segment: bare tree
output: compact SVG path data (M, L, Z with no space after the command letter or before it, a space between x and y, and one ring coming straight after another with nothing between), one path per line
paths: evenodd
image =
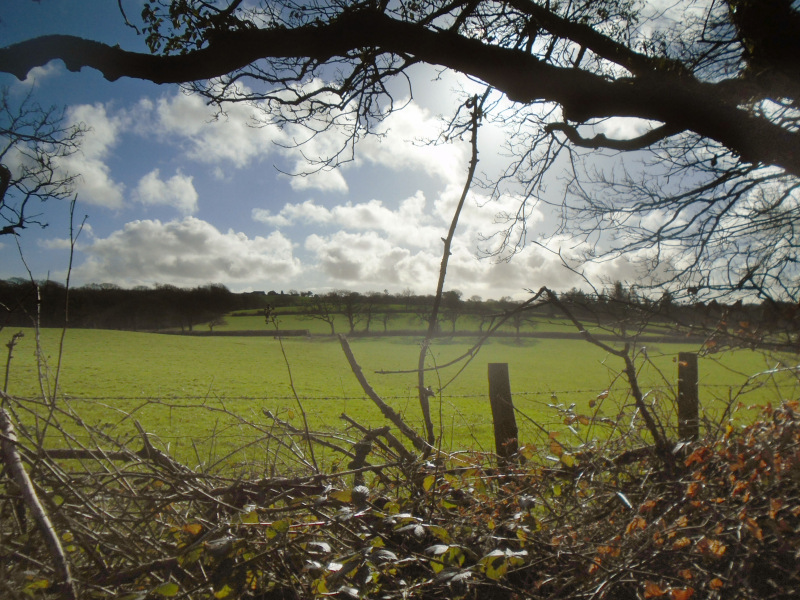
M459 290L450 290L442 293L442 317L451 323L451 332L455 334L457 320L461 317L465 315L465 311L464 304L461 298L463 293Z
M354 332L356 327L368 314L365 310L364 299L359 293L346 290L336 290L333 293L337 298L340 311L347 320L350 334Z
M633 251L659 279L671 282L678 291L712 294L748 292L767 297L796 299L800 290L796 253L797 189L800 170L800 13L792 0L677 0L666 5L632 0L453 0L417 0L296 3L292 0L210 3L203 0L151 0L143 6L144 29L152 54L142 54L72 36L44 36L0 49L0 70L24 77L33 68L60 57L72 71L87 66L100 70L106 78L135 77L162 83L182 83L214 103L260 101L267 121L304 126L307 140L334 125L344 133L342 146L325 156L311 157L311 169L332 166L353 158L354 145L398 106L397 81L410 82L409 67L420 62L464 73L496 90L483 109L483 120L506 128L509 162L504 172L485 181L495 195L511 190L523 198L518 211L503 215L507 225L485 250L506 258L528 242L527 219L536 203L554 204L564 215L561 233L583 235L586 259ZM566 186L561 199L544 187L546 173L567 167ZM640 119L628 133L615 133L613 118Z
M310 319L321 320L329 325L331 335L335 335L335 326L336 314L340 312L340 297L334 292L313 296L310 300L307 311L303 317Z
M59 165L59 160L77 151L86 127L82 125L64 125L63 112L54 107L44 108L35 103L29 93L20 103L15 104L7 87L0 90L0 235L16 234L30 225L46 226L41 217L39 204L51 199L56 200L68 198L73 194L76 175L67 173Z

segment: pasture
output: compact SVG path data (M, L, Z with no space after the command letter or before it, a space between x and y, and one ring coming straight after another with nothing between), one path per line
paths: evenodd
M387 423L359 386L335 337L285 338L280 342L272 337L186 336L99 330L70 330L66 337L60 380L59 401L73 410L87 423L116 436L131 434L134 418L181 459L211 461L250 440L257 432L243 422L255 423L263 429L275 425L263 411L267 410L302 430L301 406L313 431L340 432L347 426L339 417L344 413L368 428ZM576 413L613 417L630 399L620 360L581 340L512 338L490 339L470 363L430 372L425 382L438 392L432 403L433 419L445 450L493 450L493 437L487 390L487 362L508 362L522 444L540 435L540 428L568 432L558 406L576 405ZM419 337L358 337L350 341L354 353L375 390L418 431L423 431L414 373L379 374L375 371L411 370L417 364ZM776 359L751 351L738 351L700 358L701 398L704 413L713 419L752 375L775 368ZM650 361L638 360L642 386L665 419L671 418L677 352L698 349L684 344L661 344L645 349ZM11 361L8 392L18 397L40 397L34 331L26 329ZM786 376L764 375L753 380L740 400L745 404L759 404L797 396L796 382ZM428 355L428 367L442 365L467 351L475 338L437 338ZM52 385L61 330L41 330L44 385ZM577 435L591 437L594 433L586 428ZM608 389L608 397L601 402L596 399ZM300 401L300 406L291 389L290 377Z

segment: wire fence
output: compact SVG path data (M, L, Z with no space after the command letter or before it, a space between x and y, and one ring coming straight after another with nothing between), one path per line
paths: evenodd
M156 396L148 395L114 395L80 396L66 394L65 398L71 401L104 402L111 401L195 401L199 402L214 399L220 399L234 401L303 401L347 401L370 400L366 395L297 395L236 395L180 395L168 394ZM581 395L591 398L609 391L607 387L589 388L554 390L512 391L514 398L564 397ZM716 391L737 390L743 388L743 381L733 383L699 384L700 389L710 392ZM443 400L456 399L488 399L488 392L481 393L457 394L437 394L436 397ZM413 394L380 396L387 401L398 401L417 396ZM674 390L673 385L652 386L650 390L665 392Z

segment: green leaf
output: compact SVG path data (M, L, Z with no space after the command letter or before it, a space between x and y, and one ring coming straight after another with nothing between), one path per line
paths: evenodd
M442 527L437 525L430 525L428 528L429 532L438 539L443 542L448 543L452 540L448 531Z
M291 521L287 519L283 519L285 520L276 521L266 530L266 534L269 539L273 539L279 536L283 535L288 532L291 526Z
M35 590L46 589L50 587L51 583L48 579L39 579L30 582L25 586L25 590Z
M178 593L180 588L178 584L173 582L169 582L161 585L154 589L152 593L165 597L174 597Z
M352 503L352 492L349 490L337 490L329 493L329 497L335 500L345 503Z
M426 492L430 491L433 486L435 483L436 477L433 475L429 475L424 478L423 483L423 488Z
M242 523L249 524L255 524L259 523L259 519L258 514L256 510L251 511L240 515L240 519Z
M214 593L214 598L221 600L222 599L228 597L233 590L226 584L218 591Z

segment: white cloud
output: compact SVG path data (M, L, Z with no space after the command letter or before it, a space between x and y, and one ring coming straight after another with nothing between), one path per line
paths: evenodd
M61 70L61 68L57 62L51 62L43 66L38 66L31 69L27 74L26 78L22 81L22 85L35 87L41 84L43 80L51 76L59 74Z
M146 205L163 205L172 206L185 215L193 214L198 210L198 195L194 187L191 176L186 176L179 172L166 181L160 179L160 169L155 169L141 178L133 195L134 200Z
M358 155L363 162L378 164L397 171L418 173L422 172L445 183L463 183L467 169L468 149L466 143L460 142L436 144L429 143L436 139L443 127L442 120L411 100L403 109L388 116L376 131L381 135L367 138L360 143Z
M420 288L422 283L435 286L435 275L438 270L436 257L426 252L413 252L406 248L394 244L374 232L352 233L340 231L329 236L311 235L307 238L305 247L314 254L316 267L318 272L330 288L343 287L359 290L392 288L401 289L408 286Z
M264 114L255 106L245 103L227 104L224 114L215 114L214 110L206 104L200 96L179 93L169 98L161 98L155 107L148 99L140 103L139 110L146 113L150 109L155 108L155 128L151 130L165 139L174 139L177 135L188 157L198 162L215 164L225 162L238 169L247 167L256 159L263 158L277 149L273 142L284 140L284 134L275 126L264 122Z
M248 238L245 234L232 231L222 233L209 223L193 217L187 217L181 220L163 223L157 220L140 220L127 223L123 228L102 239L97 239L83 249L87 260L73 270L76 279L86 282L106 281L129 286L166 282L186 286L200 285L211 282L243 287L269 286L274 283L293 282L301 271L300 261L293 256L292 242L276 231L266 237Z
M59 161L59 166L67 172L80 175L75 187L80 201L90 204L115 209L122 208L124 185L113 180L110 170L106 163L112 148L116 146L125 124L121 117L110 117L102 104L71 106L67 112L67 121L72 124L85 124L89 129L83 137L79 151Z
M345 230L381 232L388 240L399 241L414 247L428 247L446 233L443 222L439 223L436 215L426 213L426 198L419 190L416 194L400 202L397 210L392 210L381 201L375 199L362 203L347 203L329 208L316 204L312 199L298 204L287 203L276 215L265 209L254 209L252 215L254 220L281 227L297 224L336 226Z
M81 224L80 229L74 232L76 237L74 241L76 250L80 250L86 246L89 240L93 238L93 229L90 223L86 222ZM39 247L50 250L65 250L69 251L73 242L68 238L50 238L37 241Z
M614 140L625 140L637 138L651 130L662 125L662 123L645 119L630 117L612 117L603 120L593 126L595 134L602 133L607 137Z

